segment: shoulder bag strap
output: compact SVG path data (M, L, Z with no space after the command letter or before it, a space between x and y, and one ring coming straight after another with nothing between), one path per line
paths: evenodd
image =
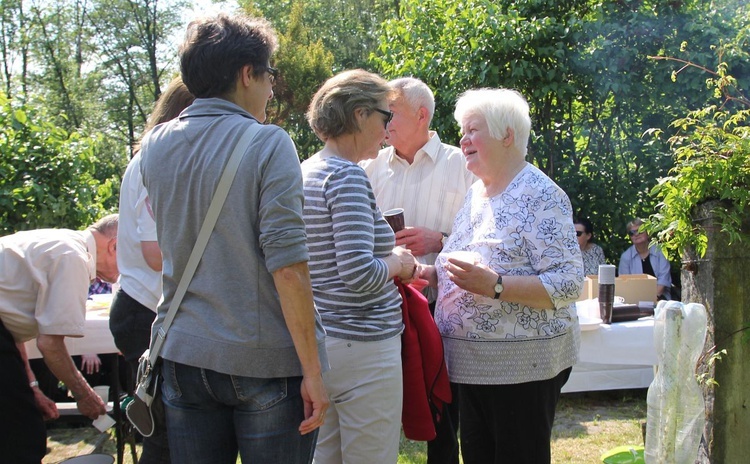
M151 365L155 364L168 331L200 261L211 234L213 230L235 176L239 165L248 147L261 128L261 124L257 123L251 126L243 135L238 142L225 168L214 195L183 274L164 320L150 349L149 358Z

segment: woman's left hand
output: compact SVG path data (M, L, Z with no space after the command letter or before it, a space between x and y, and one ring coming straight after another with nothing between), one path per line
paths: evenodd
M446 269L449 279L459 287L467 291L480 295L494 297L494 286L497 281L498 274L484 264L474 264L458 260L450 257Z

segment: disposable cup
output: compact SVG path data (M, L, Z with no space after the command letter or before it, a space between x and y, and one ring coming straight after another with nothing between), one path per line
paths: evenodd
M109 391L110 387L106 385L100 385L102 386L97 386L93 387L93 388L95 392L102 400L105 404L109 401Z
M395 208L384 212L383 216L395 233L405 228L404 217L404 208Z
M465 262L472 264L477 264L479 261L479 257L477 253L470 251L453 251L446 254L447 258L449 258L460 261Z

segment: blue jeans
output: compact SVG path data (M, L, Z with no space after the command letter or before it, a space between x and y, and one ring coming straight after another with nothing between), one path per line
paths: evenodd
M304 418L304 409L300 391L302 377L278 378L257 378L233 376L170 361L163 360L162 373L164 380L162 384L163 400L166 412L167 428L172 462L178 463L235 464L238 451L243 462L284 463L311 463L318 432L301 435L297 429Z

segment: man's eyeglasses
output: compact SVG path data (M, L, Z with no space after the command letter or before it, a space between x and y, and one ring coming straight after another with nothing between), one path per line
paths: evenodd
M388 111L377 108L374 110L387 117L384 121L384 124L386 128L393 118L394 114L392 111Z
M576 236L578 237L583 236L581 235L585 232L584 231L580 231L576 230Z
M269 79L272 85L274 85L278 76L279 72L277 68L269 67L271 66L267 66L263 68L269 75Z
M628 235L631 236L638 235L640 233L638 229L633 229L635 230L628 230Z

